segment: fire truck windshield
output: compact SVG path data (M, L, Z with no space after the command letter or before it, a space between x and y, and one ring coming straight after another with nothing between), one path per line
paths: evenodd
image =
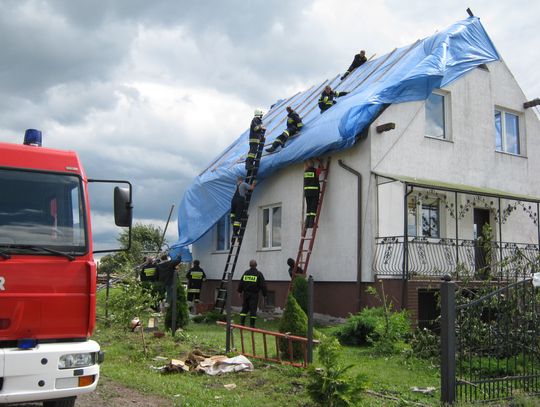
M85 214L81 178L75 175L6 169L0 169L0 249L5 253L15 253L36 254L53 253L50 249L75 254L87 252ZM40 246L43 250L27 249L32 246Z

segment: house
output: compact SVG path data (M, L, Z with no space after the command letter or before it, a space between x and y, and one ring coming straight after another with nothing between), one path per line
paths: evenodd
M316 103L319 92L306 91L304 101L296 100L308 132L313 128L309 143L319 135L347 132L353 116L354 141L322 150L324 157L332 156L328 181L316 240L308 271L315 281L315 312L344 316L374 302L365 292L368 286L380 286L398 307L407 307L420 324L432 321L435 311L435 292L445 274L459 280L482 280L488 272L502 278L511 272L510 259L531 259L538 254L540 242L539 207L540 185L535 179L540 170L540 123L533 108L525 108L526 97L505 64L499 57L486 34L479 40L473 64L464 69L461 61L469 59L471 51L459 46L456 37L464 32L456 27L474 27L474 36L481 26L477 18L470 18L432 36L372 61L360 72L354 73L342 89L347 90L359 84L360 94L337 104L323 115L311 116L310 106ZM239 277L251 258L256 259L268 282L270 293L268 301L277 306L283 306L289 285L287 258L296 257L303 219L303 166L300 159L284 159L284 165L264 178L253 194L249 210L249 220L235 276ZM223 210L215 223L193 242L193 256L201 261L210 280L202 300L212 302L226 262L231 232L225 204L221 203ZM367 119L353 115L371 79L375 94L368 99L382 101L378 110L371 110ZM433 59L447 64L440 74L432 75ZM395 52L401 57L392 66L382 60ZM427 54L418 59L407 57L420 47ZM275 156L295 153L295 144L291 144ZM321 156L321 149L312 147L312 156ZM235 143L220 156L224 163L228 151L235 148ZM220 169L219 157L209 168ZM274 109L264 119L281 114ZM227 166L240 172L243 165L231 166ZM308 102L310 92L316 98ZM446 53L441 55L441 42ZM394 100L387 96L394 91ZM299 143L297 151L305 148Z

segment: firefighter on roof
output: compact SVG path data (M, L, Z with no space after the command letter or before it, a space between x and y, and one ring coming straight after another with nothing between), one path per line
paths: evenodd
M286 111L287 109L288 114L287 119L287 128L283 132L283 133L276 138L271 147L267 148L266 151L270 153L273 152L280 146L284 149L285 144L289 137L293 136L300 131L303 125L302 120L298 114L293 110L291 106L287 106Z
M253 167L257 152L260 141L264 141L264 136L266 129L263 125L262 120L264 113L262 109L257 108L254 112L254 117L251 122L250 128L249 139L249 150L245 164L246 171L250 171Z
M340 79L343 80L352 72L357 68L364 64L367 60L364 49L359 52L361 53L355 55L353 61L350 66Z
M206 280L206 276L203 269L200 268L200 264L199 260L193 260L193 267L188 270L186 277L188 282L187 291L187 300L191 302L192 301L197 301L199 300L202 284Z
M259 291L262 291L263 296L266 298L267 294L267 289L265 280L263 275L257 268L257 262L254 260L250 260L250 267L242 276L238 288L238 293L243 294L243 298L242 309L240 314L241 318L240 324L245 326L245 319L249 310L250 316L250 326L255 327L256 318L259 295Z
M319 177L321 169L314 167L314 162L312 159L308 159L304 164L304 194L306 202L306 213L305 228L312 228L314 224L315 219L319 202L319 194L320 190Z
M319 97L318 105L321 111L320 113L322 114L337 102L333 99L344 96L348 94L348 92L340 92L334 91L328 84L321 94L320 99Z

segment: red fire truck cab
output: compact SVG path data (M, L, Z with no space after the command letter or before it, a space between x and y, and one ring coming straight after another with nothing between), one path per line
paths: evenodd
M33 145L19 145L0 143L0 404L43 400L45 406L73 406L77 395L93 391L99 379L99 364L104 358L97 342L90 340L95 324L96 282L96 264L94 260L88 189L88 182L103 182L126 183L128 188L115 188L115 220L117 226L131 227L131 186L127 181L88 180L76 152L51 149Z

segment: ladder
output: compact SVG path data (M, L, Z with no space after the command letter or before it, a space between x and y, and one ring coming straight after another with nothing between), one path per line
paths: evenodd
M331 157L327 157L325 164L321 168L321 172L319 178L320 187L319 196L319 200L315 218L312 228L306 228L305 222L303 221L301 238L294 268L293 268L291 281L289 284L289 288L288 292L290 293L292 289L292 283L296 276L298 267L302 268L305 276L307 276L307 271L315 240L318 228L318 224L326 190L331 159Z
M214 307L214 309L222 313L226 305L227 294L228 274L234 275L235 270L243 239L248 220L248 211L252 193L249 189L246 195L244 210L241 217L241 225L237 236L233 236L232 239L223 274L220 283ZM258 150L251 169L246 172L245 182L251 185L256 180L264 147L265 140L265 136L263 135L259 142Z

